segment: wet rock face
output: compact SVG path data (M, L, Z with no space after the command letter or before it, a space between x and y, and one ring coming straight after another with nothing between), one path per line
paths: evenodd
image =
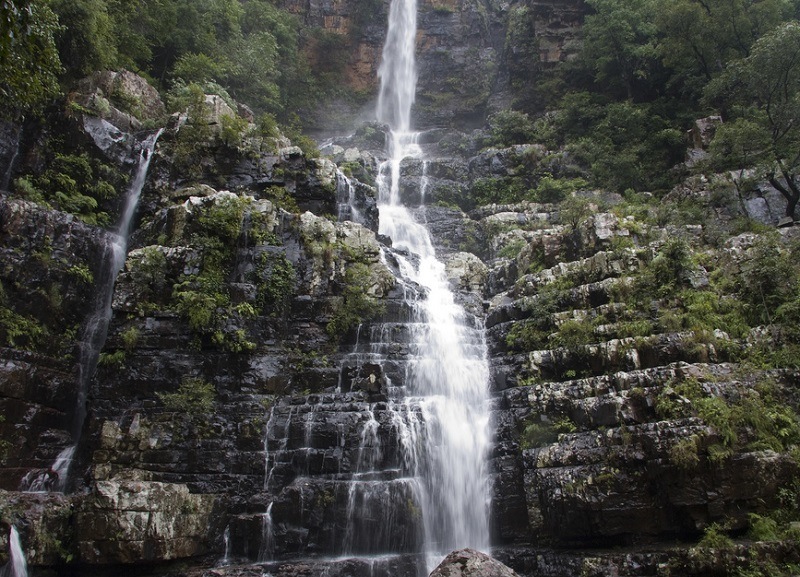
M85 224L71 215L44 209L32 203L2 198L0 202L0 279L2 290L0 305L3 309L2 338L4 347L0 353L0 405L5 418L0 427L4 438L12 440L0 470L0 488L15 490L27 468L46 469L55 457L70 441L71 412L76 402L73 366L74 340L86 315L93 309L93 282L103 269L102 263L110 248L110 235Z
M405 423L423 420L421 415L408 416L384 402L367 403L365 393L352 393L344 396L313 395L300 405L303 399L291 399L273 408L267 426L267 471L266 487L273 499L270 509L272 544L270 555L279 558L288 554L368 555L388 551L407 553L418 551L423 536L416 488L406 469L408 456L404 453Z

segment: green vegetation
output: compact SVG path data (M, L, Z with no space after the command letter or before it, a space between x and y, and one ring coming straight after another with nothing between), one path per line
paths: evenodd
M800 5L794 0L765 0L761 2L670 0L586 0L591 9L582 29L583 43L576 59L545 72L538 71L537 88L515 103L515 109L490 116L487 145L501 146L538 141L552 150L565 150L578 163L590 185L623 192L627 190L665 192L686 173L675 169L682 161L686 146L684 136L694 119L721 113L725 121L712 148L714 161L695 170L756 168L756 175L771 182L787 200L786 215L792 215L800 198L797 171L800 166L797 153L800 74L797 66L800 24L791 20L800 16ZM526 9L516 9L509 17L509 33L522 54L536 54L536 47L524 43L534 26ZM510 61L512 79L520 88L533 73L519 57Z
M48 160L47 167L39 176L21 177L14 182L14 191L24 198L67 212L71 212L86 222L103 226L109 225L109 216L104 210L103 203L116 199L118 188L124 184L124 177L113 167L82 152L71 153L57 151L64 150L59 143L52 143L47 152L53 155Z
M555 442L561 434L573 433L577 431L577 427L570 419L565 417L554 422L546 421L541 421L537 415L534 415L528 419L520 436L520 442L522 449L529 449L543 446Z
M69 89L75 80L98 70L128 68L150 78L162 92L184 85L213 83L259 113L268 112L291 124L294 113L316 109L319 103L336 95L356 100L360 95L341 87L341 73L351 51L345 36L302 26L295 15L267 0L167 0L156 3L125 2L118 0L11 0L0 7L0 90L7 101L15 104L5 107L2 116L14 119L30 113L37 114L60 92L60 84ZM374 0L361 0L362 9L354 9L356 29L369 23L383 11L376 8ZM134 112L136 103L113 102L123 108Z
M168 393L158 392L157 396L167 410L202 418L213 410L216 393L214 386L200 378L187 377L183 379L176 392Z
M0 112L0 118L13 119L27 113L39 114L48 101L59 94L58 77L63 70L59 57L55 39L60 30L58 18L51 8L50 3L44 0L7 0L0 4L0 93L5 103Z
M347 268L344 280L344 288L327 327L328 334L334 338L339 338L355 328L361 323L372 319L383 313L384 305L379 300L368 293L371 282L371 273L369 267L365 264L357 262Z
M724 127L722 136L730 145L723 148L716 157L724 159L725 148L732 149L734 160L756 166L761 173L786 199L786 216L793 217L800 197L800 155L797 151L800 140L800 103L798 99L800 88L800 23L794 21L780 25L753 43L748 55L743 59L730 62L723 74L715 78L706 91L709 100L730 107L733 121Z
M656 412L663 418L681 418L691 416L698 416L715 431L707 451L708 457L712 462L720 462L737 450L771 450L779 452L787 451L800 441L800 420L792 408L784 403L782 389L778 384L768 378L763 378L751 388L739 387L726 397L720 396L697 380L689 379L664 388L656 401ZM688 454L688 447L679 443L673 448L677 462L687 463L691 460ZM698 439L694 439L695 453L699 450Z
M229 196L216 199L201 208L195 218L196 230L192 237L192 244L198 248L198 274L186 274L173 288L172 296L175 307L187 321L191 329L201 336L209 337L213 343L233 352L245 352L255 348L255 344L248 340L245 329L235 325L255 316L256 310L246 303L232 304L227 283L227 277L234 262L236 247L241 233L244 213L249 203L247 198Z
M697 545L699 548L706 549L719 550L732 549L734 545L733 541L725 533L724 527L717 523L711 523L705 530L703 536Z
M46 327L33 317L20 315L8 307L4 302L0 302L0 339L9 346L26 350L35 350L39 347L48 331ZM3 292L2 297L5 302L5 296Z
M265 252L260 255L256 268L257 288L257 303L262 313L282 317L288 312L290 304L290 298L294 294L296 281L296 272L293 265L284 254L278 254Z

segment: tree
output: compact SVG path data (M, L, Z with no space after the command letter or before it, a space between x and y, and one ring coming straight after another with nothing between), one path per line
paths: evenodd
M694 98L699 95L704 85L721 72L729 61L748 56L755 40L791 16L795 8L795 0L658 0L656 23L659 38L657 51L663 62L672 72L671 83L681 85L683 90Z
M640 85L647 83L657 62L655 48L654 4L653 0L586 0L594 10L594 14L587 16L583 27L584 43L582 54L584 60L594 72L596 82L605 85L629 99L634 99L640 90Z
M752 176L750 168L764 153L768 148L768 143L764 132L759 124L747 118L742 118L732 122L726 123L719 126L709 148L711 165L716 170L726 170L731 171L730 177L735 188L740 205L744 214L747 213L744 202L744 192L752 185Z
M117 54L112 21L108 13L105 0L52 0L51 4L61 26L56 39L61 60L68 74L79 78L95 71L115 67Z
M709 85L706 95L712 100L721 100L733 106L738 105L739 118L721 133L728 140L763 142L764 146L759 149L748 144L748 153L767 179L787 200L785 216L794 218L797 205L800 200L800 22L793 21L781 25L755 42L748 57L732 62L721 76Z
M57 18L48 5L40 0L2 0L0 4L0 91L4 104L0 116L13 119L20 114L38 111L45 103L59 92L58 75L62 70L54 38L59 29Z

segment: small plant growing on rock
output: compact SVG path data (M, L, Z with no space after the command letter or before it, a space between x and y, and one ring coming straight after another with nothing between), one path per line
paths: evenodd
M127 351L133 350L137 345L140 337L140 333L139 329L135 326L131 326L120 334L124 349Z
M718 523L712 523L705 529L704 534L698 543L697 547L702 549L723 550L731 549L734 544L730 537L726 534L723 526Z
M327 327L327 331L330 336L337 339L354 329L362 322L373 319L383 313L384 305L377 298L370 295L367 291L370 285L370 269L364 263L356 263L345 272L345 287Z
M536 420L532 420L526 425L521 434L520 442L522 449L529 449L544 446L556 442L561 434L573 433L577 431L577 426L569 418L565 417L553 422L541 422Z
M188 377L183 380L176 392L168 393L158 392L157 396L167 409L171 411L186 413L192 415L203 414L207 414L212 411L216 392L214 386L203 379L192 377Z
M679 441L670 448L669 453L670 462L675 466L681 469L686 470L693 469L699 465L700 460L698 454L698 447L699 439L695 434L690 437Z

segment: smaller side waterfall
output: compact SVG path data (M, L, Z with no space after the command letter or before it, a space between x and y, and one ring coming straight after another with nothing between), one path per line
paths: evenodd
M218 564L218 566L226 566L231 563L230 552L231 543L230 528L229 524L225 529L223 535L224 554L223 557Z
M148 137L142 144L136 173L126 195L117 228L117 237L108 246L104 260L102 276L98 279L95 309L87 321L79 347L80 351L79 356L78 395L72 433L73 439L77 445L86 414L86 404L89 382L95 371L101 350L104 345L112 312L111 307L114 287L118 273L123 267L127 253L127 244L133 218L146 178L156 143L164 129L160 129Z
M20 151L23 127L20 125L15 136L14 141L15 146L7 167L6 171L0 183L0 189L7 190L11 183L11 179L13 175L13 170L19 156Z
M65 490L70 466L75 449L78 444L86 415L86 403L90 381L96 369L100 354L105 342L112 313L112 302L114 287L118 274L125 262L128 239L133 218L145 182L156 143L164 129L160 129L146 138L141 145L137 170L126 194L116 232L106 246L100 273L96 281L93 311L86 320L78 346L77 396L71 430L73 445L63 450L49 470L26 476L19 487L21 491Z
M19 534L15 526L11 524L9 535L9 559L7 563L0 574L3 577L28 577L27 564L20 540Z
M259 552L258 559L260 561L267 561L273 559L274 549L273 522L272 517L272 512L273 502L270 502L262 518L262 540Z
M336 174L337 199L338 207L338 221L349 220L360 224L364 224L364 217L356 206L355 187L351 179L341 172L338 168Z
M67 473L71 464L75 449L75 445L67 447L60 452L53 464L48 470L34 470L25 475L20 484L20 490L27 492L43 492L56 491L63 492L66 487L66 483Z

